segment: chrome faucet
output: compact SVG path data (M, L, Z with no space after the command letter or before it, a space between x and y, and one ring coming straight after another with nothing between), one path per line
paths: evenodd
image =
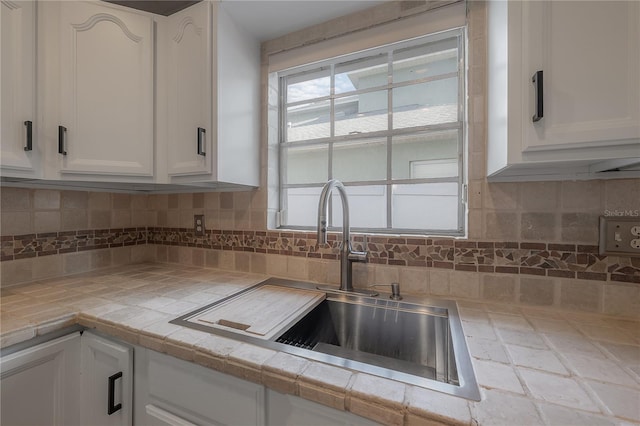
M352 280L352 262L358 261L363 262L367 261L367 251L354 251L351 246L350 237L349 212L348 201L346 191L344 186L339 180L333 179L327 182L324 186L321 193L318 208L317 240L319 244L327 244L328 204L329 198L333 190L337 189L341 199L343 212L342 231L342 244L340 250L340 291L364 293L371 296L378 294L367 291L358 291L354 290ZM326 290L326 287L318 288Z

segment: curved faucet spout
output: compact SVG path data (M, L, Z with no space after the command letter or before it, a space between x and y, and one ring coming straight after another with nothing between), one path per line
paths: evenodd
M327 244L328 210L328 200L333 190L337 189L341 199L343 212L342 231L342 245L340 251L340 290L347 291L354 291L352 281L352 267L351 263L354 261L366 261L367 252L357 252L352 250L350 239L349 212L348 201L346 191L344 186L339 180L333 179L325 184L321 193L318 208L318 214L317 237L318 244Z
M348 201L346 191L344 186L339 180L333 179L327 182L324 186L321 193L318 208L318 215L317 238L319 244L326 244L327 240L328 214L329 198L333 190L337 189L341 199L343 212L343 246L350 249L350 234Z

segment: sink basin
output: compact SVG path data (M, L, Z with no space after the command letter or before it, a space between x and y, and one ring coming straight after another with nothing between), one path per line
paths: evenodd
M268 340L253 337L218 328L208 327L189 321L203 311L240 295L234 295L178 318L173 323L214 333L315 360L404 382L479 401L480 395L465 341L455 301L430 299L416 304L411 299L397 301L382 297L372 297L328 291L324 300L281 333ZM308 289L314 289L314 284L272 278L256 286L271 285Z
M340 300L329 297L275 341L344 358L448 383L459 384L452 343L446 310L440 309L422 309L418 306L381 299L358 297L345 297Z

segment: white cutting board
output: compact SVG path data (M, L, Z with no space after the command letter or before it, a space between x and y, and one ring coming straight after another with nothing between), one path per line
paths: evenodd
M229 329L239 333L269 340L277 337L326 298L325 292L269 285L265 285L239 295L211 308L193 317L189 321L218 328Z

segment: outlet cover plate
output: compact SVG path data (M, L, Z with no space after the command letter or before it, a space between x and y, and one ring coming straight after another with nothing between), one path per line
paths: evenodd
M638 246L640 236L634 235L634 231L636 231L640 225L640 217L600 216L600 228L599 253L603 255L608 254L640 257L640 248L633 248Z
M194 235L197 236L204 236L205 232L204 215L194 215Z

